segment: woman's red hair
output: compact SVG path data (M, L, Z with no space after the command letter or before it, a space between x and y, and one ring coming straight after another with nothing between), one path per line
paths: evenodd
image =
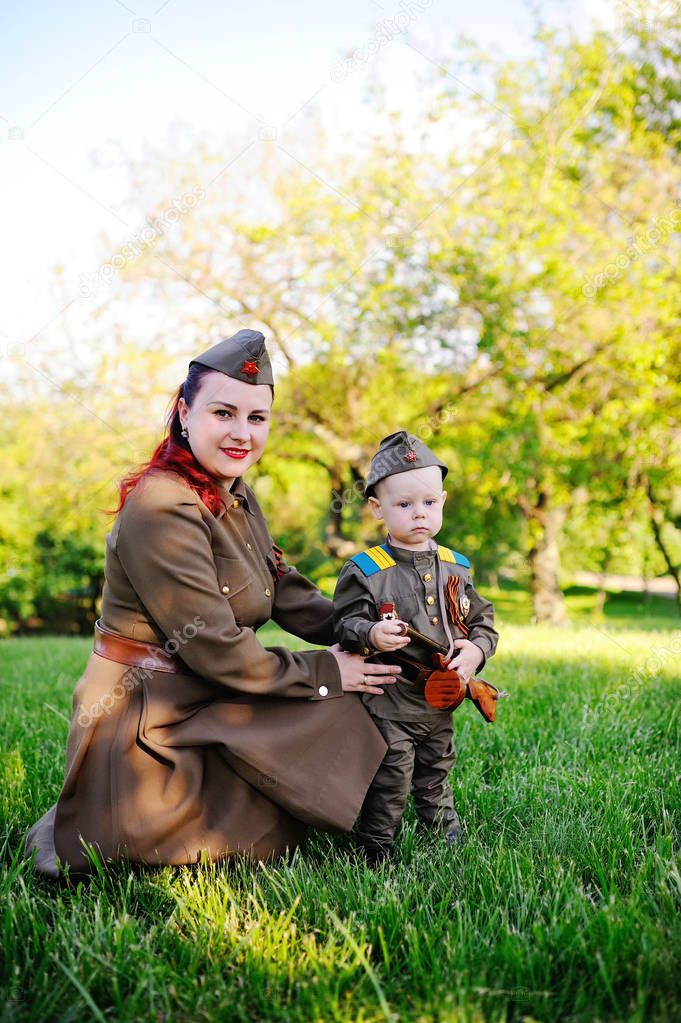
M217 514L224 503L216 480L206 472L194 456L186 440L181 433L182 428L179 413L179 402L182 397L190 407L199 388L201 379L210 369L197 364L190 366L187 378L178 390L168 413L166 435L154 451L149 460L137 469L123 478L119 485L120 499L116 514L122 509L129 495L143 478L152 472L159 470L173 472L182 477L203 502L213 515Z

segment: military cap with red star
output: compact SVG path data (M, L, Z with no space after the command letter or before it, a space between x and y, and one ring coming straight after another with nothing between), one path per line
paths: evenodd
M264 335L258 331L243 329L232 336L219 342L202 354L191 360L190 365L198 364L222 373L235 379L254 384L274 385L271 363L266 348Z
M379 449L372 460L365 484L364 492L367 497L372 496L375 486L382 480L390 476L423 467L437 466L441 469L443 480L449 470L421 440L409 432L402 430L385 437L380 443Z

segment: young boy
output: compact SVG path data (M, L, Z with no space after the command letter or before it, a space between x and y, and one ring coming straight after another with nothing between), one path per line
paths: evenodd
M390 662L400 661L400 650L426 665L432 664L432 654L424 645L401 634L400 620L451 650L448 663L467 682L497 647L492 604L477 593L471 583L470 562L462 555L433 541L441 527L445 493L442 484L448 468L415 436L403 430L384 438L372 461L364 490L375 518L384 520L389 534L384 544L354 556L342 569L334 596L334 622L339 643L347 650L365 655L388 654ZM442 830L446 839L455 843L463 840L448 778L454 759L451 712L437 709L426 702L422 686L416 682L417 671L405 660L400 678L380 695L366 695L362 698L389 747L363 804L357 831L358 845L372 864L388 856L411 789L417 815L425 826ZM380 620L379 608L386 603L394 604L398 620ZM454 590L446 581L458 576Z

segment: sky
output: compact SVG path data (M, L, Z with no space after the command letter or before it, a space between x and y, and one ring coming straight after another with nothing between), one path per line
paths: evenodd
M326 6L313 1L233 0L98 0L85 6L81 0L4 0L0 32L0 353L5 356L39 344L60 328L79 306L78 282L91 275L140 226L127 220L122 205L129 186L122 159L139 156L149 147L171 151L185 133L223 139L226 173L238 173L240 155L251 145L274 144L284 148L308 120L360 133L373 130L365 98L371 79L379 76L393 105L409 110L416 84L462 32L499 58L526 54L532 23L525 0L352 0ZM611 0L545 0L539 6L548 19L567 19L583 30L593 17L606 24L612 17ZM58 289L54 284L57 265L63 274Z

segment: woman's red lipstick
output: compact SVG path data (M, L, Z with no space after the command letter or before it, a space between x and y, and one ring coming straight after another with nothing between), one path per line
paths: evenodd
M248 455L249 451L248 449L230 448L220 448L227 456L231 458L240 459L244 458Z

